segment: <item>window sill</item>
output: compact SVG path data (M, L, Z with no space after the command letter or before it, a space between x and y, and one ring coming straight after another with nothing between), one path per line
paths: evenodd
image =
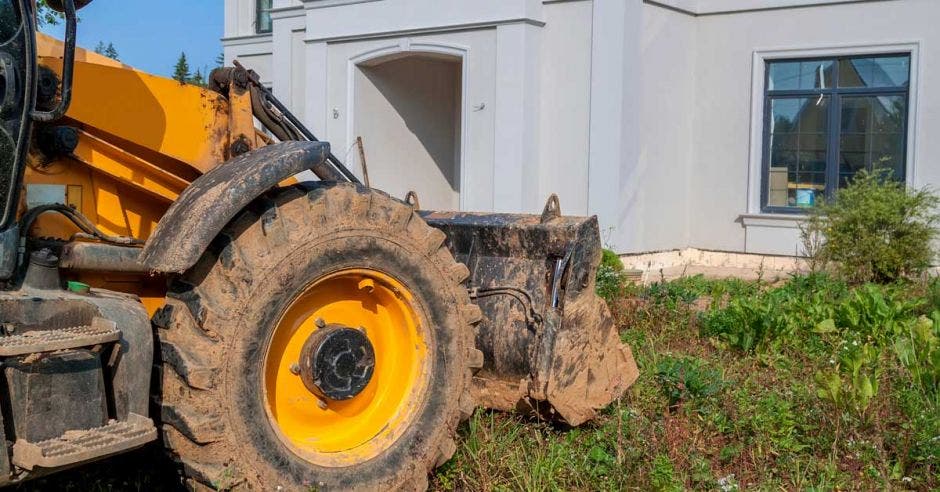
M745 228L750 227L768 227L794 229L798 229L800 225L807 217L807 215L801 214L762 213L749 213L747 214L742 214L737 218Z

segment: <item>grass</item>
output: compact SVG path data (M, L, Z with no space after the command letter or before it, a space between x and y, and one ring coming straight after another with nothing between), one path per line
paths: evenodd
M913 351L902 343L909 331L928 326L922 316L940 310L940 282L854 288L826 277L800 277L779 285L691 277L644 287L609 291L609 303L620 327L622 339L631 345L642 374L636 384L592 422L576 429L565 429L519 415L479 410L460 431L458 453L432 476L432 490L528 491L559 490L829 490L940 490L940 397L926 361L939 352ZM154 445L141 451L23 486L19 490L181 490L173 467ZM852 358L852 341L873 347L874 359ZM839 380L840 398L829 398L819 374ZM869 375L875 386L855 385Z
M835 281L799 278L780 286L692 277L635 290L611 298L611 305L620 325L623 340L631 344L642 374L636 384L595 421L578 429L561 429L517 415L479 411L461 433L461 444L454 459L438 471L431 487L442 490L732 490L745 489L776 490L895 489L934 490L940 487L940 404L911 384L911 374L885 350L877 390L863 414L820 397L815 374L833 368L825 333L814 333L814 318L839 308L857 291ZM756 299L784 312L775 315L792 326L783 332L766 334L760 343L741 350L703 329L703 323L719 318L732 303L742 299ZM897 302L910 301L913 311L931 309L930 290L911 285L895 289Z
M141 449L105 460L24 483L12 489L21 492L42 492L49 491L72 492L110 492L114 491L161 492L183 492L187 490L183 485L175 465L167 456L157 443L153 443Z

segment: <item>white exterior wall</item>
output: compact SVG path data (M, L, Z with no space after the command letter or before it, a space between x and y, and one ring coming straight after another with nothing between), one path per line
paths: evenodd
M271 33L257 34L255 28L255 0L225 0L224 9L225 15L223 45L225 62L229 66L235 58L260 74L264 83L269 85L273 83L272 78L273 74L272 37Z
M588 214L588 185L589 179L588 150L590 143L591 94L592 2L587 0L544 5L545 26L542 30L541 54L539 126L540 130L540 168L546 171L539 173L538 196L543 198L552 193L558 194L564 213L582 215Z
M940 3L935 0L899 0L893 1L858 3L698 17L696 87L694 114L696 118L693 146L690 230L691 246L708 249L794 255L800 252L798 223L790 217L760 215L760 149L761 121L752 117L762 111L763 88L761 55L798 57L807 54L845 54L913 49L912 74L907 183L916 186L940 185L940 140L931 136L940 133L940 34L936 27L940 14ZM756 61L758 80L752 80Z
M930 90L930 82L940 79L940 33L931 25L940 19L940 0L923 0L501 0L275 0L273 34L254 35L254 0L226 0L226 60L237 58L260 73L318 135L331 142L342 159L354 138L355 64L394 53L435 52L462 60L460 206L464 210L538 212L549 192L558 192L565 214L598 214L604 241L622 253L694 248L787 255L798 253L796 217L759 214L761 121L763 57L881 51L914 50L908 181L915 186L940 185L940 166L930 161L940 154L940 140L928 137L940 131L940 90ZM360 170L354 153L346 159L355 173Z
M696 78L695 39L696 27L694 18L656 7L644 6L641 12L642 23L638 45L639 51L640 90L637 96L628 99L633 106L627 111L637 111L639 116L638 141L639 146L634 171L624 179L627 193L622 194L622 213L631 219L620 223L618 247L626 251L655 251L672 249L689 244L688 221L690 202L691 173L689 168L693 150L689 144L694 134L694 118L690 109L694 104Z

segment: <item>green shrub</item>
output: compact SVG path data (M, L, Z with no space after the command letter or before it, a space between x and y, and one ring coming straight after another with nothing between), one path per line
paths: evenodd
M836 306L834 314L834 322L841 331L854 333L863 339L874 341L879 347L888 345L900 334L906 324L915 319L918 308L924 303L921 299L908 299L905 287L895 285L881 286L867 284L853 290L843 301Z
M881 286L867 284L853 290L833 307L833 317L824 319L816 325L814 332L827 340L831 348L831 367L815 373L819 396L844 411L848 411L863 418L872 400L877 394L885 362L882 356L892 344L902 363L905 359L901 354L909 358L910 364L908 369L911 374L920 374L930 369L923 364L930 357L915 350L906 340L928 342L920 336L928 333L916 330L918 309L925 303L922 299L909 299L903 286L893 285Z
M668 399L670 407L675 406L684 401L704 399L715 394L720 391L724 384L721 374L718 370L707 366L703 361L690 357L677 358L671 357L666 357L656 365L656 378L660 383L663 392Z
M609 301L622 293L626 283L626 277L623 264L618 255L609 249L602 249L602 259L596 275L596 291L599 296Z
M802 337L792 337L808 332L822 320L833 317L838 303L847 296L848 290L844 283L823 273L817 273L804 276L795 276L782 286L763 291L753 291L731 296L725 305L703 313L700 318L700 331L703 336L715 339L720 345L746 352L751 352L765 346L775 346L785 341L805 342Z
M660 454L654 458L650 474L650 478L652 490L659 492L673 492L682 491L684 488L681 482L676 475L677 474L672 462L668 456Z
M894 342L894 350L901 364L910 374L915 383L928 397L932 397L936 403L940 403L940 311L934 311L930 318L921 317L914 322L907 324L906 328Z
M940 311L940 277L931 277L925 285L925 296L927 303L928 312L936 311Z
M781 331L785 330L788 324L782 315L776 298L758 295L731 299L725 307L703 313L701 317L701 335L707 337L715 339L720 345L745 352L751 352L767 340L778 336Z
M843 411L848 411L863 418L871 402L877 393L882 369L880 357L881 351L877 345L870 341L860 340L858 336L850 335L839 340L836 352L831 360L834 366L816 373L815 378L818 387L817 394L821 399L829 401Z
M739 279L710 279L700 274L699 275L683 277L670 281L657 282L649 285L644 296L656 304L670 309L674 309L682 305L688 305L703 297L720 300L727 296L735 297L756 292L755 285Z
M777 455L800 452L810 447L802 442L802 421L804 417L794 403L792 396L774 392L761 395L756 395L746 391L741 391L735 394L736 405L740 416L737 424L763 448L765 452Z
M876 282L887 283L923 273L935 259L932 245L937 233L935 227L938 221L936 210L940 199L929 189L908 190L903 183L892 180L887 172L866 173L862 172L845 188L839 190L834 201L820 205L812 211L802 231L804 245L814 264L832 264L852 283Z

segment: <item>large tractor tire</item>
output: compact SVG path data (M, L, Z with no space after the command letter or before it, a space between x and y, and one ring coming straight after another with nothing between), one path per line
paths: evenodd
M425 490L429 472L453 456L456 425L474 408L469 394L472 365L482 365L482 354L473 347L473 326L482 317L463 286L469 271L446 250L443 233L427 225L407 204L356 185L320 183L299 185L274 192L234 219L196 266L174 283L164 308L155 316L162 357L160 393L157 397L165 443L193 483L217 489L278 490Z

